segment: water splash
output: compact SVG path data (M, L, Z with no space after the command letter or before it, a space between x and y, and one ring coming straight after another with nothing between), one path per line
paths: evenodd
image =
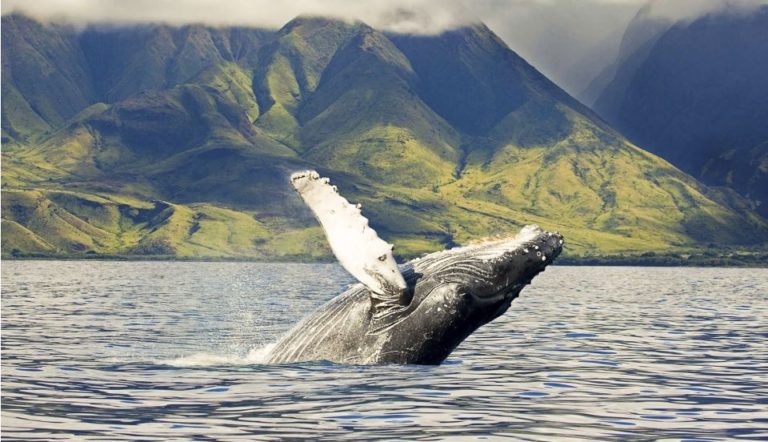
M277 343L271 343L261 347L251 349L246 356L232 355L225 355L202 352L173 359L163 360L157 361L158 364L182 368L199 367L217 367L231 365L237 366L248 365L266 365L266 357L275 345Z

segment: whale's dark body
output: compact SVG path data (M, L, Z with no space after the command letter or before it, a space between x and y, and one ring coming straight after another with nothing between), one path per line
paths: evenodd
M285 335L267 355L267 363L281 363L321 360L353 364L439 364L473 331L504 313L523 288L559 254L562 248L563 237L556 233L543 232L536 227L528 227L514 240L493 242L434 253L408 263L401 270L409 289L396 296L376 294L361 284L357 284L318 309Z

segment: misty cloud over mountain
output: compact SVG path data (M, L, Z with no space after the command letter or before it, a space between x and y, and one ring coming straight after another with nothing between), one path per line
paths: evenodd
M70 21L76 23L112 23L123 24L161 22L178 25L196 23L216 26L243 25L278 28L294 17L301 14L330 16L350 20L361 20L379 29L404 33L434 33L481 20L501 36L518 53L572 94L578 95L599 71L615 57L623 32L634 15L649 0L483 0L470 2L465 0L397 0L384 2L344 0L311 0L276 2L265 0L137 0L130 2L115 0L37 0L33 2L18 0L7 0L2 3L2 13L20 12L42 20ZM671 20L694 19L702 14L727 7L748 11L757 4L768 4L768 0L650 0L652 15Z

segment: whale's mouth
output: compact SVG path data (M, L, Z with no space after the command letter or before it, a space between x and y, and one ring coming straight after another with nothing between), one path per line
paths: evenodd
M525 286L560 254L564 245L564 237L558 233L545 231L537 226L525 226L514 238L501 240L490 241L434 253L413 261L410 268L406 269L409 281L419 281L412 275L429 275L424 284L435 287L451 285L454 291L460 294L471 311L482 312L483 318L478 319L483 323L493 319L504 312Z
M517 296L524 286L530 283L533 278L555 260L562 250L564 243L564 237L556 232L546 232L536 226L526 226L516 237L510 240L498 241L476 245L471 253L467 253L464 269L472 269L466 290L477 298L488 301L510 300Z
M526 226L516 238L505 243L491 244L488 250L478 255L487 257L470 262L478 272L485 274L486 278L472 279L465 288L465 293L471 294L473 305L485 307L476 310L484 312L484 322L489 322L505 313L524 287L530 283L534 277L552 263L561 252L564 244L564 237L556 232L546 232L535 226ZM487 258L489 254L494 255L489 259Z

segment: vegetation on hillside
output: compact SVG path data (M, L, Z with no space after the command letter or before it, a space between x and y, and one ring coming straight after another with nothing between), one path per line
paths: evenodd
M633 146L511 51L486 27L478 25L428 37L385 35L363 24L300 17L278 31L155 26L77 30L42 24L17 15L3 17L3 96L2 251L4 256L152 257L268 259L323 259L331 254L319 228L287 182L290 172L313 167L332 179L350 200L360 202L372 225L404 258L488 237L509 236L530 222L566 235L568 256L637 255L644 253L692 253L711 244L758 248L768 240L768 224L736 196L713 192L658 157ZM74 74L63 83L36 89L27 81L46 82L44 77L23 78L26 71L47 67Z

